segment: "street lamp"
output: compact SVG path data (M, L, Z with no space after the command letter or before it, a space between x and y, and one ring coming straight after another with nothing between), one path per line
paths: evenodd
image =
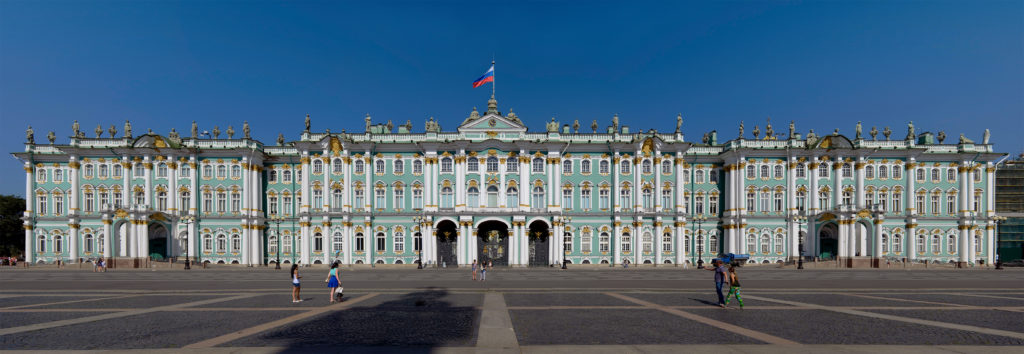
M563 256L561 269L567 269L567 261L566 257L570 254L570 250L564 247L564 234L562 239L563 245ZM572 219L572 217L564 217L563 220L567 223L571 223Z
M992 219L996 224L996 244L994 252L995 252L996 264L995 269L999 270L1003 270L1001 258L998 252L1001 237L999 231L999 225L1006 221L1008 219L1004 216L993 216Z
M797 234L798 240L798 265L797 269L804 269L803 264L803 255L804 251L803 240L803 235L801 235L803 228L803 224L807 223L807 219L806 215L799 215L799 214L794 217L794 221L799 225Z
M420 228L420 239L419 237L420 243L418 249L416 250L418 255L419 260L418 262L417 269L424 269L423 264L422 255L423 251L422 242L422 235L425 218L422 216L413 216L413 220ZM414 246L416 241L414 239Z
M707 221L707 217L702 214L697 216L693 218L698 224L697 237L695 237L695 240L700 239L701 241L697 246L698 256L698 260L697 264L699 269L703 268L704 263L702 259L704 241L703 238L703 231L702 226L703 222Z
M276 234L275 236L277 241L276 244L276 256L275 269L277 270L281 269L280 262L280 250L282 242L281 238L280 229L280 224L284 221L284 217L273 214L268 220L276 224Z
M181 217L179 221L185 223L187 227L185 248L186 252L186 257L184 269L189 270L191 269L190 264L190 260L189 247L192 239L191 234L191 229L190 224L194 223L197 219L192 215L186 215Z

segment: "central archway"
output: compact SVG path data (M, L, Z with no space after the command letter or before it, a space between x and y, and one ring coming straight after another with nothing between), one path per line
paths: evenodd
M458 232L456 224L450 220L444 220L439 222L436 228L437 256L437 266L444 266L457 267L458 264L456 254Z
M835 223L827 223L820 228L819 237L819 257L822 259L835 259L838 254L838 229Z
M168 247L169 232L165 226L159 223L153 223L148 226L148 241L149 247L148 252L146 255L157 261L163 260L168 258L170 253Z
M493 220L491 221L486 221L477 226L477 254L477 258L481 263L490 262L496 266L506 266L509 264L508 255L509 244L508 233L508 226L504 222Z
M529 241L529 266L550 266L549 253L549 243L550 241L548 225L540 220L532 222L529 226L529 231L528 235Z

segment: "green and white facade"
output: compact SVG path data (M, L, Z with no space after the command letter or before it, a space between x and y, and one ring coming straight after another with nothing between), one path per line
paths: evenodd
M957 144L938 144L930 133L914 134L912 126L904 140L850 139L838 134L804 137L791 130L786 136L743 137L720 143L714 131L698 142L686 141L682 133L632 132L617 124L588 134L552 121L543 132L531 132L514 113L500 114L493 97L482 115L475 110L454 132L444 132L431 120L425 132L411 132L411 124L397 129L367 121L364 134L304 130L299 140L270 145L248 138L192 137L145 135L134 137L87 138L78 132L67 144L26 144L25 151L12 154L24 163L27 207L24 218L28 262L106 258L187 257L200 262L264 265L280 259L283 263L405 264L452 265L490 259L497 265L546 265L558 263L680 265L730 252L749 254L753 263L792 261L799 253L809 257L837 258L847 266L869 266L887 258L967 264L993 263L994 160L1002 157L989 146L963 139Z

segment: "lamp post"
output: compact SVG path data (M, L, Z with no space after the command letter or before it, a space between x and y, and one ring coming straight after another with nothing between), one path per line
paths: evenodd
M185 223L187 228L186 237L185 248L186 252L186 256L184 270L191 270L190 263L190 259L189 248L192 238L191 233L191 229L190 224L194 223L196 219L193 215L186 215L181 217L179 221Z
M803 246L803 236L801 235L804 223L807 223L807 219L806 215L799 215L799 214L794 217L794 221L798 223L797 238L798 236L798 265L797 269L804 269L802 260L803 260L804 247Z
M564 234L562 240L563 244L563 256L561 269L567 269L567 261L566 257L570 254L570 250L564 246L565 245ZM563 220L566 223L571 223L572 219L571 217L564 217Z
M995 254L994 255L996 259L996 265L995 269L999 270L1003 270L1001 258L999 255L998 251L1001 237L999 231L999 225L1006 221L1008 219L1004 216L993 216L992 219L996 224L996 245L994 249Z
M420 228L420 233L421 237L419 239L420 241L419 246L416 250L419 258L418 262L417 269L424 269L423 265L422 254L423 253L422 246L422 233L425 220L424 216L413 216L413 220ZM414 238L414 247L416 242Z
M702 214L695 217L694 219L698 224L697 237L695 237L695 240L700 239L700 241L697 246L698 256L698 262L697 260L698 269L703 268L704 263L702 259L704 241L703 238L703 231L702 226L703 222L707 221L707 217Z
M280 249L282 244L280 230L280 224L284 221L284 217L273 214L268 220L276 224L276 234L275 236L277 240L276 245L276 256L275 269L277 270L281 269L280 263Z

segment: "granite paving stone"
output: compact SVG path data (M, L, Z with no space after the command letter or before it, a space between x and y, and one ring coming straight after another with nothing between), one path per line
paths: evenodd
M600 293L575 293L551 292L549 293L514 293L504 294L504 296L507 306L636 306L636 304Z
M57 304L34 307L41 309L70 308L86 308L91 309L114 308L148 308L186 303L217 298L227 298L227 295L186 295L147 295L107 299L67 304Z
M908 307L928 307L943 306L939 304L931 304L906 301L878 299L846 295L839 293L788 294L781 294L748 292L744 295L754 295L766 298L791 301L818 305L831 306L845 306L854 307L869 306ZM891 297L888 295L872 295L870 296Z
M0 328L8 328L68 319L104 314L110 312L96 312L91 311L87 312L0 312Z
M1024 333L1024 313L1012 311L992 310L939 310L935 311L919 310L887 309L865 310L871 312L943 322L962 324L980 327L998 329Z
M706 344L710 343L733 344L756 344L761 342L748 337L736 334L657 310L597 309L585 310L510 310L511 317L520 345L576 344L585 345L610 344Z

